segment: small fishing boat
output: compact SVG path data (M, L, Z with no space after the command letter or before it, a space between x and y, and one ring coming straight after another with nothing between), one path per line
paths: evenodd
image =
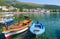
M45 27L41 24L43 23L35 22L30 26L30 32L31 32L37 36L38 36L44 33L45 31Z
M13 16L15 15L11 14L7 14L5 15L1 14L0 17L0 25L1 27L4 23L13 21L14 20Z
M5 15L1 14L0 17L0 25L8 21L10 21L14 19L11 17L15 16L12 14L7 14Z
M15 24L8 26L8 30L6 27L3 27L3 32L1 33L4 33L6 38L9 38L13 35L24 32L25 31L29 28L28 27L32 25L32 20L31 19L29 20L25 20L21 22L19 22Z

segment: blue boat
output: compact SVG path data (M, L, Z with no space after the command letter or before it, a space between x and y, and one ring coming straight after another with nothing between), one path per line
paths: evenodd
M2 26L2 23L0 23L0 26Z
M8 23L9 26L9 23L13 21L13 16L15 15L11 14L2 14L0 17L0 25L1 27L4 23Z
M44 33L45 32L45 28L42 23L37 22L33 22L33 23L30 28L30 32L31 32L36 35L40 35Z
M12 19L9 20L4 23L8 26L11 26L9 25L14 24L14 20Z
M13 19L9 19L5 21L0 21L0 26L3 26L1 25L6 24L8 26L12 24L13 24L14 20Z

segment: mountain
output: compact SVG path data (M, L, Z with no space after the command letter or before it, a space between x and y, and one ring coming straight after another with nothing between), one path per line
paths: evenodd
M54 5L44 5L43 9L44 8L51 9L60 9L60 6Z
M16 0L0 0L0 5L2 5L13 6L19 8L29 8L27 9L34 8L39 8L52 9L60 9L60 6L54 5L48 5L38 4L25 2L20 2Z
M3 1L5 0L0 0L0 4L1 6L6 5L8 5Z
M40 6L40 4L28 3L23 2L19 2L15 0L5 0L5 3L9 4L7 5L13 6L19 8L32 8L43 7L43 5Z

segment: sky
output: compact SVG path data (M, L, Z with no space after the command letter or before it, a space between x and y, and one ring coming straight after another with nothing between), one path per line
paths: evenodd
M39 4L46 4L55 5L59 5L60 7L60 0L18 0L21 2L27 2Z

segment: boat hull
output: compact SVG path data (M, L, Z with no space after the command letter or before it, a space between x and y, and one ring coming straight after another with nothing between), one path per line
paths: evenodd
M7 27L9 28L7 30L6 27L3 27L3 32L1 33L4 33L6 38L8 38L13 35L21 33L27 30L29 30L27 29L31 26L32 22L31 20L24 20L23 22L19 22L12 26L12 25Z
M14 32L4 33L6 38L8 38L13 35L21 33L29 29L27 28L24 29L16 32Z
M7 23L10 23L14 21L13 19L6 19L5 21L2 20L2 21L0 21L0 25L1 25L3 24L6 23L6 25L9 25ZM10 24L9 24L10 25Z
M44 33L45 31L45 27L38 23L39 24L33 23L31 27L30 28L30 32L36 35L40 35ZM40 25L40 28L34 26L36 25Z

